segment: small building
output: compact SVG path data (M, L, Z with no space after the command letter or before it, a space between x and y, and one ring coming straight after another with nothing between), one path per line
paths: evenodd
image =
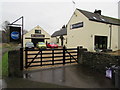
M118 19L106 16L101 15L101 10L96 10L93 12L91 12L79 9L76 9L74 13L69 21L67 25L67 47L73 47L82 46L90 51L94 51L96 49L112 49L114 51L120 49L120 44L117 43L120 43L120 29L119 31L120 25L120 19Z
M50 42L50 40L51 36L44 30L39 26L37 26L31 30L27 33L23 35L23 46L25 47L26 42L33 42L36 47L36 45L39 41L40 42L46 42L44 43Z
M51 35L51 42L55 42L54 43L58 44L58 46L63 46L67 44L67 29L65 25L61 28L61 29L55 32Z

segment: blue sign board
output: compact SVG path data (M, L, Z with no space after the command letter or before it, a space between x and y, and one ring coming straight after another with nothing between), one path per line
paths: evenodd
M20 35L19 36L19 32L15 31L14 30L11 34L11 38L15 40L19 39Z
M21 42L21 27L16 27L10 26L10 42L14 42L19 43Z

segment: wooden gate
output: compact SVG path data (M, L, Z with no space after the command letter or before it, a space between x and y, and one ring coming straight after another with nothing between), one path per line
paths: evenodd
M63 65L68 64L75 63L79 62L77 60L77 48L70 48L68 49L64 47L61 49L29 49L27 48L23 51L25 51L25 67L26 69L30 67L44 66L48 66L53 65L51 66L56 65L61 65L59 64Z

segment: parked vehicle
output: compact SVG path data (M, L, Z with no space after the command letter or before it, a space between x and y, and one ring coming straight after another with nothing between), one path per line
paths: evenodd
M54 43L48 43L47 46L47 48L58 48L58 45Z
M34 46L33 42L26 42L25 47L30 48L34 48Z
M38 42L37 45L38 48L45 48L43 49L47 48L45 43L43 42Z

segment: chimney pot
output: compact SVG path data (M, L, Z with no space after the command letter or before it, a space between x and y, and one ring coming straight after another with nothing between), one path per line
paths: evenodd
M101 15L101 10L97 10L95 9L94 13Z

